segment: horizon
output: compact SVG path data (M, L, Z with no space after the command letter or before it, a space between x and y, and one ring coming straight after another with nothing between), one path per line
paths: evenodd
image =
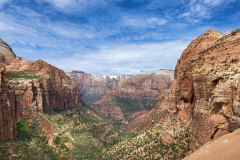
M152 0L117 0L115 1L107 0L24 0L24 1L2 0L0 3L0 24L1 38L11 47L16 55L30 61L34 61L40 59L67 72L74 70L79 70L94 75L108 75L113 76L130 75L134 75L146 72L155 73L160 69L168 69L173 70L184 49L186 49L190 42L208 30L213 29L222 33L227 33L231 30L235 30L240 28L240 1L236 0L183 0L179 1L175 0L166 1Z

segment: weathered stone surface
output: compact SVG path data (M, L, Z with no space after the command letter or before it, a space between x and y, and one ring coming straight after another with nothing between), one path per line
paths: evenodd
M172 94L171 95L172 99L161 101L158 105L159 108L166 108L166 104L170 104L169 108L175 108L175 114L179 117L183 119L192 121L191 130L192 128L191 141L191 146L192 150L196 150L204 144L232 131L239 127L239 100L240 102L239 93L240 88L239 85L240 72L238 72L240 68L239 56L240 50L240 34L239 30L224 35L214 30L208 30L205 34L201 35L195 40L191 42L187 49L184 50L175 68L174 81L171 90Z
M118 81L114 81L109 77L107 76L105 79L103 76L99 75L93 75L81 72L74 71L72 72L66 73L68 76L73 78L77 80L79 84L80 90L86 92L91 91L100 93L104 95L109 91L110 91L118 87Z
M147 72L130 77L122 76L120 82L121 83L118 88L108 92L103 98L90 106L104 115L108 115L114 118L121 119L125 119L123 115L127 116L134 113L129 107L133 108L133 105L137 105L134 110L136 111L147 109L155 107L157 103L158 97L161 91L170 87L171 83L171 76L168 75L171 73L173 74L173 71L168 71L166 76L159 73L157 74L151 74ZM140 101L141 100L146 102L144 106ZM116 107L121 109L114 109ZM109 112L113 110L115 112ZM148 108L145 107L148 106Z
M238 129L233 132L234 133L226 134L215 140L204 145L193 153L184 159L185 160L226 160L226 159L230 160L234 160L239 159L240 155L239 149L240 147L240 129Z
M1 63L5 65L10 64L15 57L16 57L11 48L0 38L0 63Z
M69 77L61 70L41 60L35 61L28 61L17 57L10 64L6 66L8 72L11 72L15 74L23 74L34 76L36 77L31 78L17 78L9 80L10 84L8 95L10 102L11 106L15 107L16 111L17 117L30 118L34 116L36 111L38 110L45 113L50 113L56 109L65 109L68 107L73 107L73 104L79 104L83 103L82 96L77 81Z
M4 140L9 138L12 139L17 136L16 120L15 115L15 110L14 106L10 106L10 104L7 95L7 87L8 89L7 83L7 79L6 77L7 73L5 68L0 62L0 141L4 141Z

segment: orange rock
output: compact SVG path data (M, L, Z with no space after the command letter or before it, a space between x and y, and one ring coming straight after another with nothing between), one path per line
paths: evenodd
M125 116L127 116L133 113L133 112L128 109L125 108L130 107L131 107L131 104L128 106L121 107L122 103L117 101L126 99L139 100L151 100L148 105L152 107L156 106L158 97L161 91L162 90L167 89L170 87L171 83L171 79L173 76L173 71L169 70L168 69L166 75L165 75L157 73L153 74L148 73L140 74L130 77L122 76L120 81L121 85L118 88L108 92L106 94L103 98L91 105L92 108L105 115L108 116L108 115L114 118L121 119L125 119L124 115ZM140 109L144 110L144 105L139 103L139 111ZM126 80L125 82L123 81Z
M231 160L235 160L239 159L240 155L239 149L240 147L240 129L238 129L233 132L234 133L226 134L215 140L204 145L193 153L184 159L185 160L227 160L225 159Z
M69 77L61 70L41 60L35 61L27 61L21 58L17 57L12 63L6 66L7 71L15 72L17 73L21 71L32 72L34 76L38 76L40 78L34 78L29 80L27 79L24 80L28 83L24 85L12 85L9 90L8 94L10 101L11 106L15 106L17 113L17 117L30 118L34 116L37 110L46 113L50 113L56 109L65 109L68 107L73 107L74 104L82 104L83 102L82 98L82 94L79 88L77 81Z
M9 138L12 139L17 136L16 120L15 115L15 108L11 106L10 107L9 101L7 97L7 81L6 77L7 73L5 68L0 62L0 141L4 141L4 140Z
M175 68L174 80L171 91L170 99L164 99L160 96L162 100L156 108L172 108L173 112L175 107L175 114L180 118L192 121L191 147L193 151L197 149L206 143L215 139L218 137L233 131L240 126L240 116L239 112L240 104L239 91L240 87L239 83L240 73L238 72L240 69L240 59L238 58L240 53L240 31L238 30L223 35L218 32L213 30L209 30L204 34L199 36L197 39L193 40L183 52ZM165 107L167 103L169 106Z

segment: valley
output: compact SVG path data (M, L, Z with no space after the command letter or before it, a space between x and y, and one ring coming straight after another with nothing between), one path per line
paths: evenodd
M0 137L0 159L130 159L202 159L198 157L209 156L201 152L217 153L213 146L224 143L238 147L234 141L239 139L238 131L240 127L240 95L239 91L240 65L239 57L240 51L240 29L223 34L213 30L209 30L192 41L183 52L175 67L175 70L160 69L155 73L146 72L132 76L126 75L114 78L88 74L81 71L74 71L67 73L41 60L29 61L15 55L10 47L1 39L0 48L1 61L0 68ZM231 147L231 152L227 152L225 156L231 154L238 157Z

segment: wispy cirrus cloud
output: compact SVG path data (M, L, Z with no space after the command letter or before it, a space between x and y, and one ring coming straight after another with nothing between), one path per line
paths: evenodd
M66 71L70 71L73 69L82 70L88 73L97 73L107 75L136 74L141 70L155 72L160 68L168 68L173 69L183 49L185 49L190 41L208 30L213 28L222 32L226 32L231 29L236 29L240 24L238 9L240 5L237 0L170 0L166 1L152 0L78 0L28 0L20 1L2 0L0 3L5 9L0 11L0 37L12 46L13 50L17 55L29 60L33 60L42 59ZM220 13L221 18L217 17Z
M51 59L45 59L50 63L63 69L66 71L77 70L82 70L87 73L109 75L113 75L134 74L138 74L142 70L151 72L155 72L161 68L165 68L174 69L175 65L175 61L180 57L181 53L188 45L189 41L168 41L170 42L158 43L135 44L127 45L117 46L99 50L95 52L88 51L87 54L74 54L73 57L63 58L57 60ZM109 66L106 69L106 64ZM78 62L81 61L81 63ZM71 64L68 63L71 62Z
M126 26L140 28L155 28L166 24L167 22L168 21L164 19L160 19L156 17L149 17L145 18L139 17L124 17L123 20L123 24Z

